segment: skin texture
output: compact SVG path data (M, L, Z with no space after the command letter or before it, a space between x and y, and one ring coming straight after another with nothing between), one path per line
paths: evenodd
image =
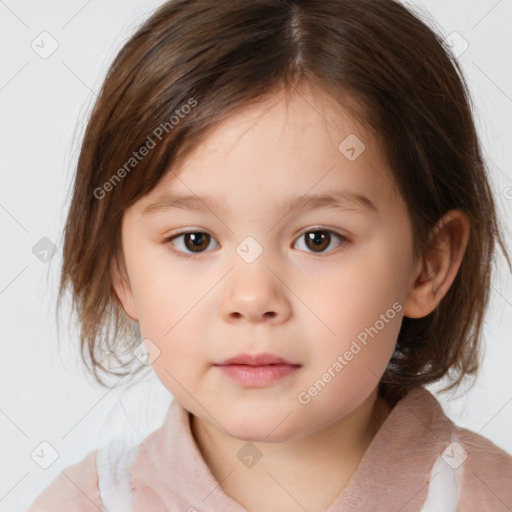
M413 258L411 221L378 141L326 94L306 88L287 97L278 93L256 106L247 107L217 127L204 142L180 167L172 170L153 191L125 211L122 226L122 243L125 267L112 265L113 284L127 314L139 322L144 341L154 359L153 370L172 395L193 414L192 430L202 454L224 491L251 511L275 510L324 510L343 489L391 407L377 395L377 386L392 354L403 316L423 317L435 309L456 276L467 242L469 223L464 213L450 210L439 225L438 247L417 262ZM241 353L257 354L266 351L301 365L293 374L263 388L247 388L231 381L214 364ZM378 211L328 206L312 210L280 211L281 202L291 197L326 193L348 189L372 200ZM351 346L356 337L394 307L395 313L361 349L308 403L301 403L297 396L310 388ZM210 205L200 212L183 209L160 209L144 215L143 209L169 193L216 197L223 209ZM337 147L351 133L365 144L365 150L352 162ZM250 440L263 456L252 468L243 465L236 454ZM263 251L251 264L236 251L249 235ZM186 231L211 235L194 254L192 242L184 236L165 241ZM323 245L308 244L305 234L319 231L328 237Z

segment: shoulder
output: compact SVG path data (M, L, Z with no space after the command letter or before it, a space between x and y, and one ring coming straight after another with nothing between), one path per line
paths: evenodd
M462 500L463 510L477 510L510 511L512 507L512 455L497 446L490 440L465 428L455 427L457 436L463 448L458 455L463 466L462 481Z
M98 512L102 506L98 485L96 458L98 450L94 450L80 461L63 469L44 491L40 493L26 512Z
M431 471L430 481L435 488L440 481L436 471L442 468L446 478L443 483L453 482L457 494L460 498L459 511L464 512L480 512L484 511L503 512L512 512L512 456L485 437L467 429L458 426L445 414L437 397L425 388L417 388L396 404L390 416L394 415L394 421L388 424L401 432L401 439L409 437L413 446L419 438L418 452L418 461L428 458ZM432 466L427 451L430 447L437 458ZM424 510L448 510L438 507ZM390 435L390 443L394 442Z

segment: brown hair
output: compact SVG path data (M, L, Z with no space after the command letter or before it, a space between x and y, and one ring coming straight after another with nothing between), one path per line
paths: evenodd
M59 305L65 290L71 288L73 310L79 316L82 359L100 384L106 385L100 375L125 375L138 373L130 370L135 346L140 342L138 330L122 309L108 274L111 261L122 262L120 230L124 209L151 191L171 167L193 151L216 125L250 103L255 103L279 89L292 91L301 84L315 84L347 105L358 105L351 110L378 134L391 164L399 191L407 204L413 227L415 256L424 254L429 246L429 233L444 212L457 208L468 214L471 224L469 241L459 272L445 297L433 312L420 320L404 317L394 354L381 381L381 391L396 399L416 387L450 375L453 387L478 369L480 336L490 291L492 259L498 241L510 266L510 260L500 234L497 215L471 113L469 93L461 71L437 32L395 0L173 0L162 5L125 44L109 69L85 131L78 162L72 200L64 232L63 264L59 292ZM120 363L121 373L115 372L104 363L113 357Z

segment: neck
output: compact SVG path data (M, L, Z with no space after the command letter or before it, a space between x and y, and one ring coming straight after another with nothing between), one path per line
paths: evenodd
M378 430L391 411L391 407L375 390L368 398L349 414L322 430L303 438L284 443L252 442L263 455L254 466L247 468L237 459L236 454L247 442L229 436L191 414L191 429L197 445L211 472L226 494L252 512L276 509L284 511L324 511L344 489Z

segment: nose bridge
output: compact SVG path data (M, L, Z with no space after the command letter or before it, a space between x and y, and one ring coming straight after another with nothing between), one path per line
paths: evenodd
M276 276L276 272L272 267L279 267L278 262L272 260L272 251L266 249L250 236L246 238L237 246L233 261L233 267L227 278L226 284L227 288L222 299L222 313L227 319L244 317L253 321L262 320L266 318L280 318L288 316L290 307L286 294L284 286Z

